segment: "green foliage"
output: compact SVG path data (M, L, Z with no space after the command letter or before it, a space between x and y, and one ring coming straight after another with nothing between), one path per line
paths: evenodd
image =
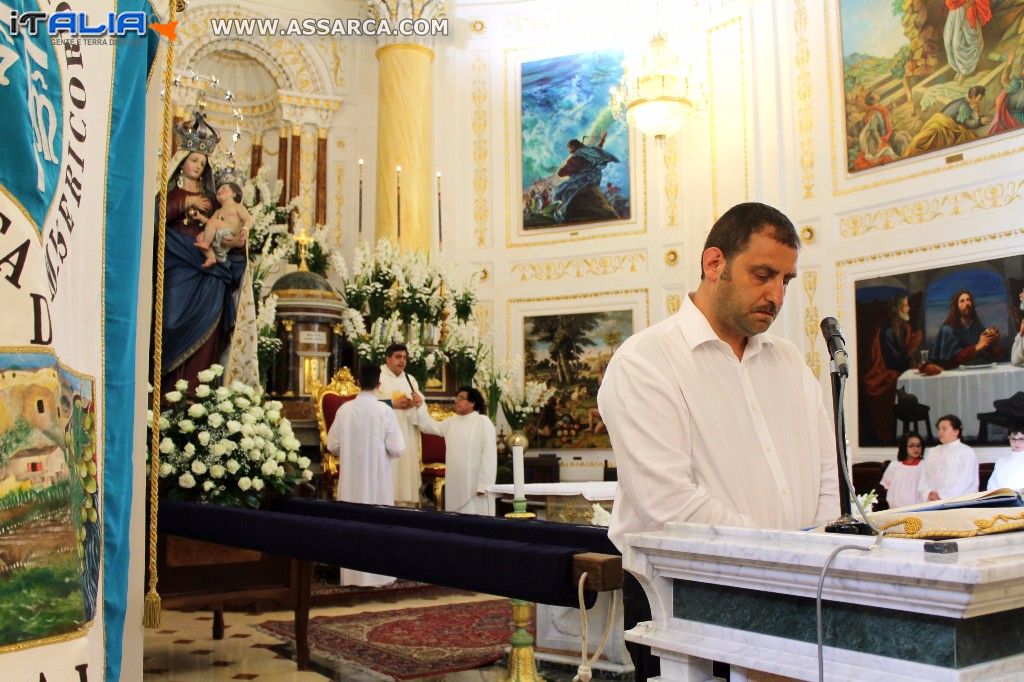
M892 0L892 5L891 7L892 15L896 17L902 17L904 13L904 0Z
M4 466L11 455L23 448L28 442L29 437L31 433L31 427L24 418L19 416L12 427L1 435L0 433L0 467Z
M903 45L892 59L890 72L895 79L902 80L906 72L906 66L910 59L911 53L911 49L909 45Z
M312 241L306 249L306 263L309 271L320 275L326 277L329 266L329 256L323 250L318 242ZM297 243L289 259L289 263L299 265L301 249Z
M85 614L79 585L77 557L67 555L49 565L12 571L8 579L0 578L0 646L51 636L75 630L85 622Z
M42 489L15 490L0 498L0 511L19 507L25 505L31 505L25 516L12 519L9 524L0 524L0 529L12 526L34 517L65 508L71 497L71 483L66 480Z

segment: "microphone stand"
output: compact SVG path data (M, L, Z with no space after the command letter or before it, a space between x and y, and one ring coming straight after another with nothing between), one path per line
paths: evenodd
M845 417L842 402L847 374L839 371L833 358L830 364L831 372L832 403L835 428L835 439L841 515L837 520L826 526L825 531L829 533L873 535L872 529L851 515L851 484L848 480L847 456L845 432Z

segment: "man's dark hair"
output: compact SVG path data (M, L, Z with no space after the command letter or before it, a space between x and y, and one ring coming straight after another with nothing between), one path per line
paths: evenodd
M381 372L379 367L370 363L364 363L360 365L358 380L359 385L362 390L372 390L376 389L380 382L380 376Z
M406 344L402 343L393 343L386 347L385 354L385 358L390 357L395 353L404 351L404 352L408 353L408 349Z
M481 414L486 413L486 402L481 392L476 388L469 386L462 386L464 387L459 387L457 393L465 392L469 401L473 403L475 411Z
M800 249L800 240L794 225L781 211L765 204L753 202L739 204L731 208L716 221L708 235L701 253L701 279L704 279L702 260L703 254L708 248L717 247L723 252L727 262L747 248L752 235L770 230L770 236L779 243L794 249Z
M957 431L958 437L962 437L962 420L957 416L950 413L939 418L936 422L936 427L938 427L942 421L949 421L951 426Z
M924 439L917 433L913 431L908 431L901 436L898 442L897 461L905 461L908 457L908 444L911 438L917 438L921 443L923 452Z
M567 142L567 146L571 148L574 151L585 146L580 140L574 138Z
M972 293L967 290L959 290L953 296L951 300L948 314L944 324L948 325L951 327L956 327L960 325L961 316L959 310L958 301L961 295L966 294L969 296L972 304L969 319L969 324L979 320L975 300Z
M974 86L970 87L967 93L967 97L971 98L975 97L979 95L985 95L986 91L986 87L979 85Z
M895 317L898 316L903 300L909 300L909 295L905 294L897 294L890 299L890 314Z
M1008 436L1016 433L1024 434L1024 422L1020 421L1011 424L1008 430Z

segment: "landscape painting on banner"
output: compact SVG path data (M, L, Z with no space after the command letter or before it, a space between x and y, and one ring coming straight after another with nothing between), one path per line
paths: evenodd
M40 352L0 353L0 647L72 633L94 618L97 600L101 536L98 515L94 381L59 366L52 355Z
M524 318L524 375L527 380L543 381L557 389L555 395L532 422L527 424L526 432L532 447L571 449L611 449L610 439L597 407L597 393L609 362L615 351L634 331L632 309L568 314L529 316Z
M629 219L631 215L631 196L628 129L624 122L612 118L610 88L618 86L622 76L624 52L619 49L575 54L521 63L522 227L528 231L584 223L602 223Z
M839 0L843 86L845 98L846 166L851 174L927 153L947 149L1024 127L1024 46L1022 30L1024 3L988 0Z

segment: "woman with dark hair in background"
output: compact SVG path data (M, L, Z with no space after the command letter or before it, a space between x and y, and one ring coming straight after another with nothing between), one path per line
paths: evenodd
M900 507L915 504L922 501L917 490L921 468L919 466L924 450L922 437L915 432L911 431L903 434L898 442L897 461L890 462L881 479L881 484L887 491L887 500L890 508Z

